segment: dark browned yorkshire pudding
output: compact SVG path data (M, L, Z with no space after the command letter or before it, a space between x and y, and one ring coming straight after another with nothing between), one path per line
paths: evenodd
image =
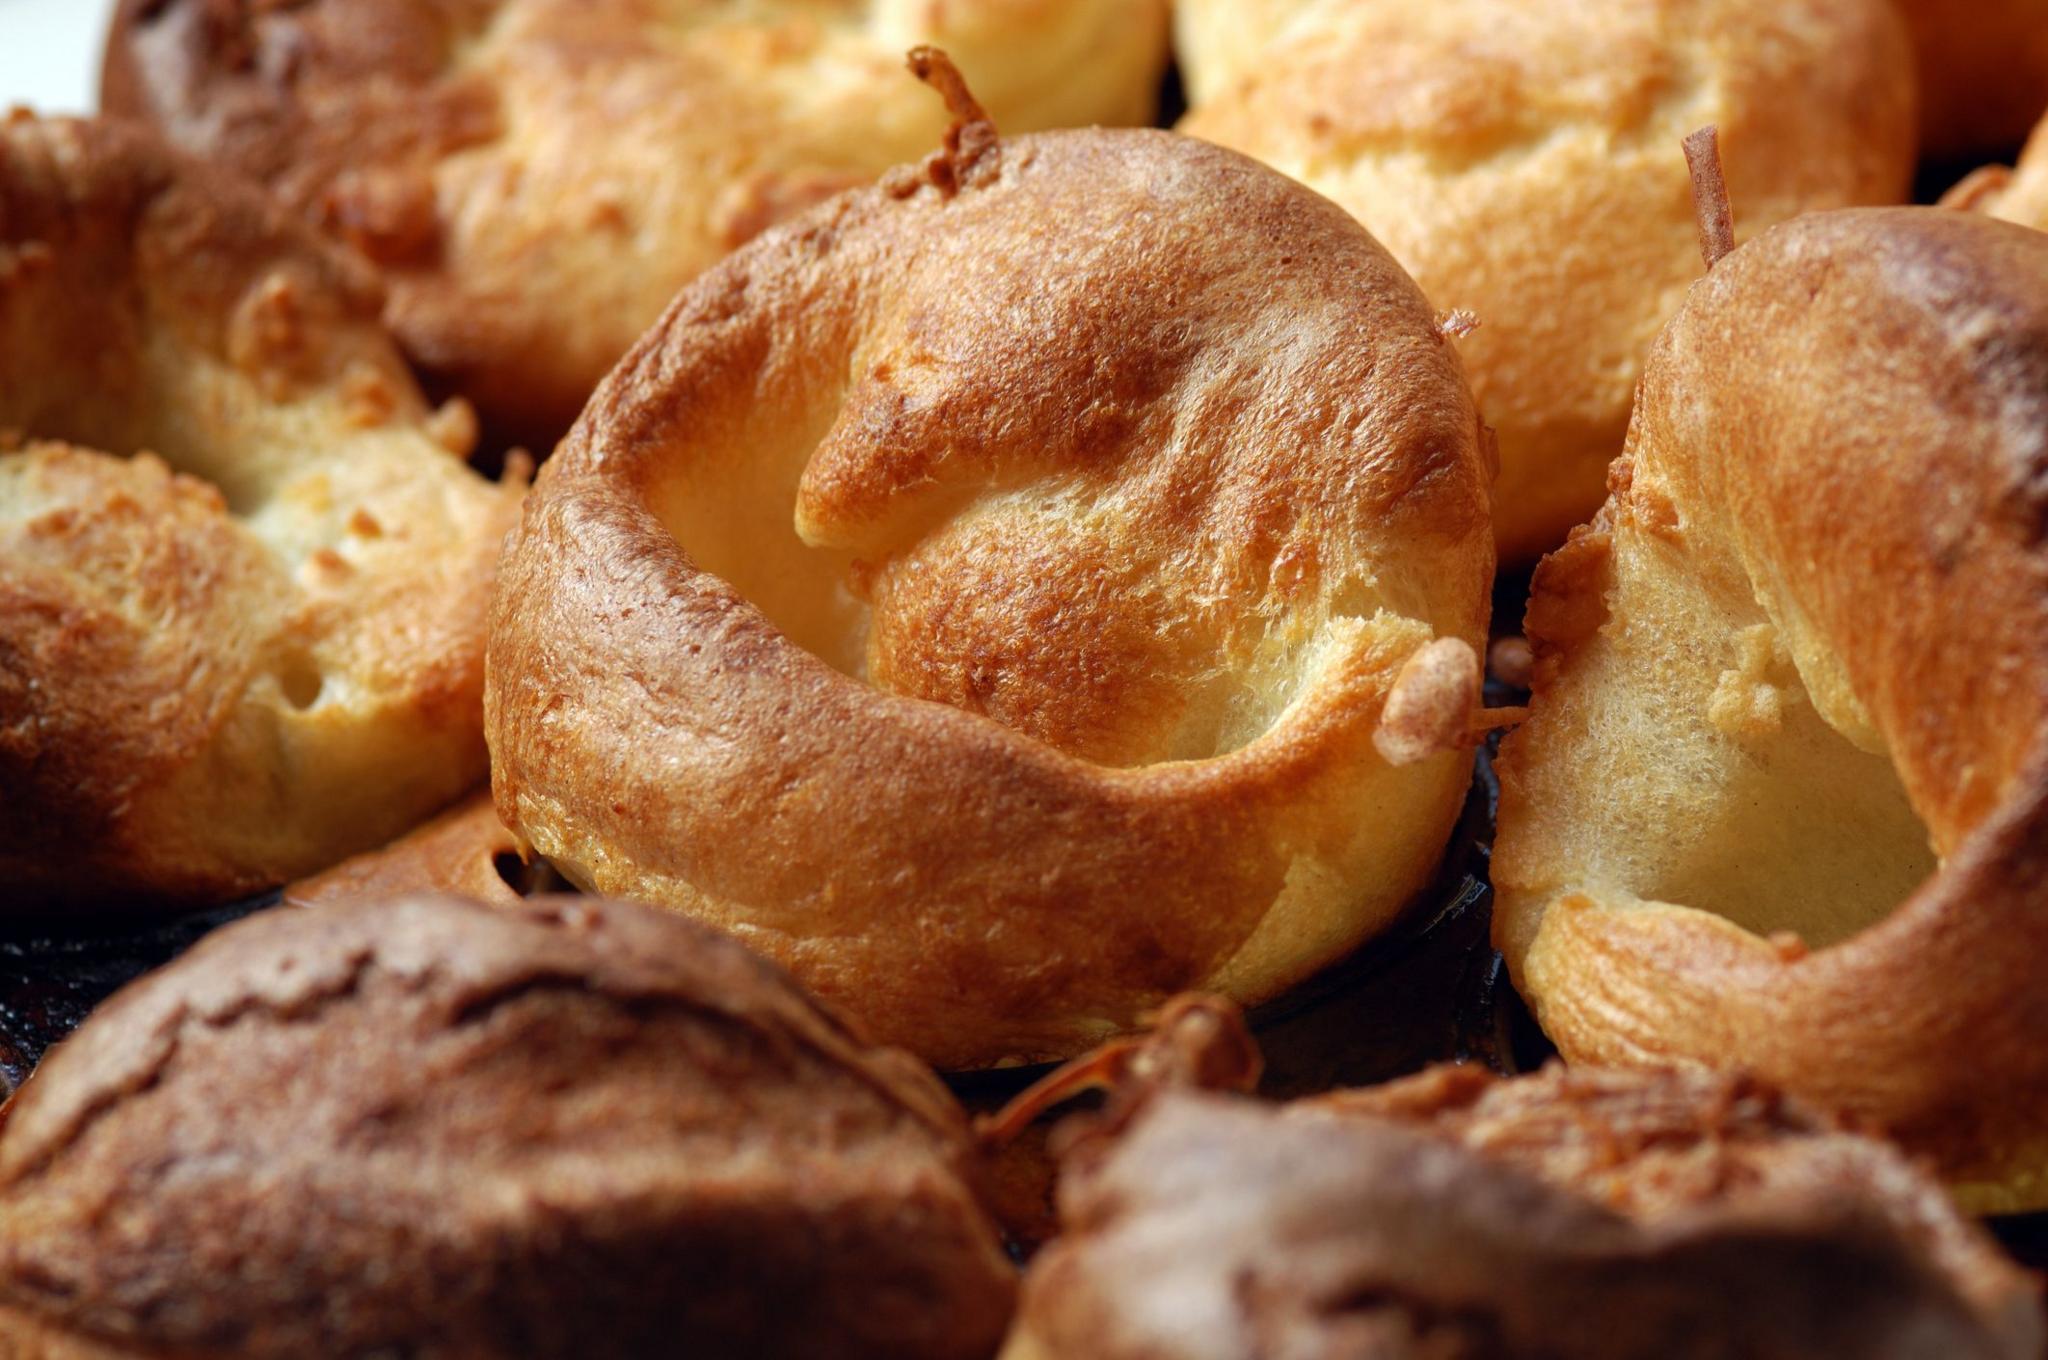
M227 928L110 1001L22 1087L0 1132L0 1354L16 1360L251 1360L383 1355L430 1357L921 1357L978 1360L996 1347L1010 1314L1014 1273L970 1183L972 1147L952 1097L907 1054L871 1046L738 946L670 914L589 899L546 899L505 907L421 898L264 914Z
M573 420L591 391L684 282L769 225L925 152L944 129L938 108L900 76L903 52L921 42L950 50L1007 130L1150 122L1167 47L1165 0L578 0L125 0L109 41L102 98L107 111L149 119L182 145L261 178L291 207L364 250L392 284L388 320L416 362L477 401L491 426L545 451Z
M1684 165L1673 148L1693 128L1715 123L1729 146L1733 198L1752 229L1817 209L1905 201L1915 162L1912 50L1891 0L1177 0L1174 19L1193 107L1181 130L1243 151L1296 177L1351 211L1386 245L1439 308L1469 309L1479 326L1460 346L1482 414L1499 433L1501 472L1494 519L1502 563L1532 562L1598 509L1607 466L1621 449L1644 357L1698 271Z
M1238 155L1158 131L1084 131L999 141L944 66L933 67L965 114L945 153L763 237L693 285L607 382L539 481L496 596L487 705L498 805L507 823L579 885L665 904L731 931L892 1041L948 1067L1071 1054L1196 982L1248 1001L1270 997L1386 925L1428 878L1465 792L1492 561L1482 434L1453 351L1417 289L1363 230L1327 201Z
M2048 235L1938 208L1821 213L1771 230L1714 265L1660 341L1647 369L1629 444L1602 516L1538 571L1527 622L1538 653L1531 720L1505 744L1495 875L1495 938L1548 1035L1575 1062L1737 1065L1819 1105L1872 1121L1933 1160L1975 1208L2048 1206L2048 996L2038 972L2048 953Z
M464 464L475 418L461 405L430 411L378 319L381 292L368 271L242 183L177 155L138 128L17 116L0 125L0 431L0 587L0 916L215 902L267 887L388 839L482 779L483 626L492 568L522 488L487 484Z
M1282 1107L1182 1090L1156 1095L1119 1135L1080 1143L1068 1158L1059 1193L1065 1232L1032 1263L1005 1360L1239 1360L1246 1356L1455 1360L1637 1360L1641 1357L2035 1357L2044 1338L2036 1287L1979 1229L1959 1217L1938 1186L1885 1144L1837 1128L1741 1079L1703 1074L1573 1072L1557 1068L1509 1082L1469 1069L1439 1069L1391 1086Z
M2048 0L1898 0L1912 29L1919 60L1922 141L1929 155L1949 157L2001 152L2017 144L2048 107Z

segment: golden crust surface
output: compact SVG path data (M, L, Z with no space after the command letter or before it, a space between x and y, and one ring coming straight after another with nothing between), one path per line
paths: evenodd
M771 968L712 931L640 906L559 897L500 907L427 896L267 912L224 929L110 1000L21 1087L0 1128L0 1352L20 1360L294 1360L316 1356L649 1358L691 1353L853 1359L979 1360L997 1345L1009 1316L1015 1276L977 1194L968 1128L946 1089L908 1055L872 1046Z
M498 543L515 515L519 488L490 486L462 464L464 409L429 410L379 322L375 279L245 186L183 159L135 128L19 117L0 126L0 429L15 432L0 456L0 827L0 866L12 913L218 900L266 887L386 839L480 780L483 620Z
M2037 1286L1894 1148L1836 1128L1743 1079L1704 1074L1551 1070L1507 1082L1473 1070L1441 1068L1388 1086L1275 1107L1210 1095L1159 1095L1108 1148L1085 1145L1063 1165L1059 1204L1065 1232L1032 1262L1005 1360L1223 1360L1246 1355L1369 1355L1394 1360L1688 1356L2034 1356L2044 1337Z
M1194 108L1181 130L1244 151L1319 189L1357 216L1411 273L1437 308L1470 310L1480 325L1460 344L1481 410L1500 441L1496 523L1502 563L1532 561L1598 508L1607 465L1620 452L1643 359L1700 266L1681 138L1706 123L1718 125L1738 220L1753 229L1815 209L1904 201L1914 162L1911 51L1888 0L1658 0L1622 5L1534 4L1521 0L1182 0L1175 15Z
M948 49L1005 130L1150 121L1166 48L1166 0L690 0L654 6L639 0L330 0L284 6L249 0L129 0L121 6L108 50L103 95L108 111L149 118L180 144L260 177L291 206L370 255L391 285L388 321L416 362L478 403L490 425L546 451L574 418L598 382L687 280L767 226L924 152L945 126L935 101L901 75L905 50L922 43Z
M668 904L733 931L885 1036L944 1066L1069 1054L1198 982L1251 1001L1272 995L1392 920L1436 862L1470 772L1462 751L1389 767L1371 737L1402 663L1434 636L1476 647L1484 631L1492 562L1480 431L1453 352L1400 269L1341 211L1242 157L1162 132L1071 132L992 143L967 128L964 148L769 234L694 284L607 383L538 482L496 596L486 701L497 798L507 823L578 883Z
M2007 1209L2048 1205L2048 1013L2034 965L2048 948L2048 338L2048 237L2002 222L1924 207L1820 214L1778 227L1729 256L1700 282L1650 360L1628 447L1599 520L1539 570L1527 622L1538 656L1531 720L1503 748L1495 933L1518 983L1561 1050L1576 1062L1736 1064L1818 1104L1859 1115L1931 1158L1974 1206Z

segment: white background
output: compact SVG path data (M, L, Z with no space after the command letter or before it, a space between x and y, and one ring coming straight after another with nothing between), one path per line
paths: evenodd
M86 113L96 108L99 63L106 22L114 7L114 0L0 0L0 111L21 103L48 113Z

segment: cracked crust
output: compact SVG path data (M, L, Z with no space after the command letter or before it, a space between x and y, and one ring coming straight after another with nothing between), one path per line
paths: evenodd
M1175 13L1193 108L1180 130L1253 155L1333 198L1383 242L1437 307L1469 309L1479 324L1459 345L1482 413L1500 440L1495 522L1502 563L1530 562L1598 508L1607 465L1621 451L1642 360L1699 270L1682 137L1705 124L1719 125L1737 218L1749 232L1812 210L1905 201L1914 164L1911 48L1888 0L1659 0L1623 5L1540 4L1517 0L1180 0Z
M498 803L507 823L575 882L679 909L732 931L888 1038L945 1067L1072 1054L1192 984L1255 1001L1274 995L1386 925L1429 876L1470 776L1462 748L1392 768L1372 747L1388 694L1409 656L1438 636L1472 651L1484 633L1492 557L1479 427L1453 353L1414 286L1356 224L1321 199L1242 157L1160 131L1085 131L988 142L964 127L952 152L769 234L698 281L611 377L539 480L496 595L487 704Z
M1738 1065L1818 1105L1855 1114L1932 1159L1973 1208L2011 1210L2048 1205L2048 1009L2035 964L2048 950L2048 320L2048 235L1942 209L1902 208L1811 215L1743 245L1700 281L1649 362L1628 448L1599 519L1537 573L1528 619L1538 656L1530 720L1503 746L1494 932L1521 991L1567 1059L1586 1063Z
M668 1356L680 1335L712 1354L976 1358L996 1345L1009 1311L1013 1275L973 1188L965 1123L946 1091L906 1054L873 1047L739 947L687 922L636 906L563 898L493 908L452 899L416 898L267 913L227 928L110 1001L22 1087L0 1132L0 1351L13 1356L188 1360L395 1353L424 1356Z
M478 403L492 427L545 453L571 422L599 381L685 282L763 229L925 152L944 128L938 110L901 74L904 51L921 42L943 46L957 59L1004 130L1149 122L1166 52L1166 0L795 0L775 6L590 0L125 0L113 24L102 87L106 110L150 120L180 145L261 179L293 209L367 253L391 284L387 319L417 364Z
M1439 1069L1401 1083L1276 1108L1202 1093L1159 1095L1111 1147L1086 1144L1064 1165L1059 1204L1066 1231L1032 1263L1005 1360L1227 1360L1246 1355L1348 1355L1445 1360L1540 1356L1560 1360L1657 1356L2030 1357L2044 1337L2036 1286L1892 1148L1834 1127L1740 1078L1552 1070L1509 1082L1467 1069Z
M462 405L430 411L377 318L381 294L373 275L240 183L186 159L132 126L19 117L0 124L0 431L0 574L0 874L10 893L0 916L173 907L248 894L385 840L481 780L482 625L493 565L523 488L488 484L463 464L474 421Z

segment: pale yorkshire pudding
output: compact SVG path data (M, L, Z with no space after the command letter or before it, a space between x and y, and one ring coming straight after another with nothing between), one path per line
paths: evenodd
M769 225L925 152L945 127L937 106L901 76L903 53L918 42L945 46L1007 129L1150 122L1168 45L1165 0L447 0L125 0L110 36L102 93L106 110L150 119L181 144L262 179L289 205L370 255L390 282L389 322L416 363L477 402L491 428L546 451L571 423L598 382L688 279Z
M1986 166L1967 177L1942 198L1942 205L1978 212L2042 230L2048 230L2048 120L2044 120L2029 140L2015 167Z
M2038 1356L2044 1336L2036 1285L1948 1203L1939 1186L1884 1143L1846 1132L1738 1078L1664 1073L1586 1073L1555 1070L1509 1082L1469 1069L1440 1069L1382 1088L1284 1107L1182 1090L1155 1097L1114 1138L1085 1141L1066 1157L1059 1194L1064 1232L1032 1262L1004 1360L1236 1360L1249 1355L1308 1360L1637 1360L1641 1357L2011 1357Z
M1825 1106L1872 1120L1935 1162L1973 1207L2002 1210L2048 1205L2048 999L2037 977L2048 939L2048 235L1939 208L1821 213L1776 228L1726 257L1698 284L1649 361L1628 445L1601 516L1538 570L1527 621L1537 657L1531 720L1505 743L1495 871L1495 940L1546 1032L1574 1062L1734 1065Z
M0 428L13 432L0 455L0 875L8 890L0 915L201 902L260 889L384 841L482 779L483 634L491 571L521 488L488 484L462 462L475 419L461 406L431 412L377 319L381 294L370 273L243 184L177 155L137 128L16 116L0 126Z
M15 1360L279 1360L374 1355L512 1360L698 1356L982 1360L998 1345L1011 1310L1015 1273L979 1200L966 1121L942 1085L905 1053L873 1047L736 944L664 912L589 899L545 899L504 907L423 897L315 910L278 909L226 928L108 1002L21 1087L0 1127L0 1354Z
M610 378L539 480L496 593L486 699L495 791L505 822L581 886L666 904L729 930L894 1041L945 1067L1069 1054L1197 982L1246 1001L1270 997L1387 924L1428 878L1471 774L1460 739L1475 704L1492 566L1482 434L1450 343L1401 269L1342 211L1246 158L1160 131L1083 131L1005 140L971 116L940 155L767 235L696 282Z
M2018 143L2048 107L2048 0L1898 0L1910 26L1918 57L1923 145L1931 156L1955 156L2004 151Z
M1905 200L1914 164L1912 56L1890 0L1637 0L1631 3L1559 4L1506 0L1179 0L1175 19L1193 108L1180 130L1248 153L1324 192L1358 217L1408 270L1436 306L1473 312L1479 328L1460 345L1482 414L1500 436L1496 526L1502 564L1533 560L1598 508L1607 465L1620 451L1643 358L1698 268L1680 140L1695 127L1717 123L1729 149L1733 197L1745 223L1759 227L1814 209Z

